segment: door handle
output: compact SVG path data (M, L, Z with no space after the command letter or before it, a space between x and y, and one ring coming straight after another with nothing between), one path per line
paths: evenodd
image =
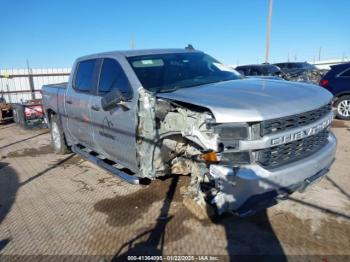
M69 104L73 104L73 102L69 100L66 100L66 103Z
M95 105L93 105L92 104L91 109L95 111L99 111L100 109L101 108Z

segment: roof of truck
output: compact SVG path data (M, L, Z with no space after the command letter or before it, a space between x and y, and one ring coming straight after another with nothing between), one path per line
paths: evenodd
M121 55L127 57L139 56L146 55L162 54L177 53L197 52L201 52L202 51L192 49L178 48L170 48L168 49L150 49L130 50L125 50L115 51L105 52L93 54L86 56L81 57L78 59L83 59L95 57L94 58L101 56L112 55Z

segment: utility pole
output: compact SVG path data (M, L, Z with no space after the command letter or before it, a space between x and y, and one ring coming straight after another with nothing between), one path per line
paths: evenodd
M29 86L31 91L31 98L34 100L36 98L35 94L35 90L33 78L32 70L29 65L29 61L27 58L26 61L28 73Z
M133 36L132 36L129 43L129 48L131 49L135 49L135 41Z
M318 60L321 61L321 57L322 47L320 47L319 50Z
M267 33L266 50L266 54L265 63L269 63L270 44L270 42L271 26L272 8L273 4L273 0L269 0L268 20L267 27Z

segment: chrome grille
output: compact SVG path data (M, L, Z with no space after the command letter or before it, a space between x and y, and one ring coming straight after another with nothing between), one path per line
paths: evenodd
M261 136L268 134L275 133L307 125L311 123L316 121L331 112L332 107L330 103L318 109L310 111L300 114L286 117L263 121L261 124Z
M268 169L273 168L296 161L311 155L323 147L327 143L327 139L330 131L326 129L314 135L295 141L281 145L268 148L256 151L257 153L257 162L264 167Z

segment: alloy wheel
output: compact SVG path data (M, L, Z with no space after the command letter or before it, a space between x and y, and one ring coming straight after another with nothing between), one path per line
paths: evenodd
M344 117L349 117L350 115L350 100L344 100L342 101L338 104L338 105L337 109L339 114Z

